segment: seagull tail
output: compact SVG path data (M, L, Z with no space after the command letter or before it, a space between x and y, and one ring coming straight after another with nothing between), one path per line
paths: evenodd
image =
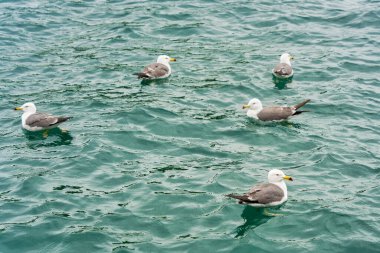
M311 101L310 99L307 99L302 102L294 106L295 109L297 110L302 107L307 103Z
M72 118L73 117L69 117L63 116L62 117L58 117L58 120L56 124L64 122Z
M138 77L138 79L145 78L150 78L148 77L150 76L145 73L141 72L139 73L133 73L133 75L137 75Z
M229 195L225 195L225 196L233 198L239 200L239 204L248 203L254 203L256 202L251 200L247 197L249 196L244 195L240 195L228 194Z
M300 111L296 111L293 115L297 115L302 113L305 112L311 112L308 110L298 110Z

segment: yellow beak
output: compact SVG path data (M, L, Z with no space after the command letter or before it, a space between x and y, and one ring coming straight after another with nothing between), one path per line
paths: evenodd
M288 176L284 176L283 179L291 181L293 181L292 177Z
M250 108L250 105L246 104L242 106L242 109L246 109Z
M15 110L22 110L24 109L20 107L16 107L16 108L13 109Z
M170 58L170 62L175 62L177 60L174 58Z
M290 56L289 58L290 60L294 60L296 58L294 56Z

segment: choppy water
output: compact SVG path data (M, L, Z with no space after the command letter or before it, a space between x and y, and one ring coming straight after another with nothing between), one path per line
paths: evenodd
M327 1L199 1L12 1L0 1L0 84L1 100L0 121L1 129L0 158L0 252L364 252L379 252L380 218L379 166L380 102L379 74L380 46L380 2L360 0ZM259 210L238 205L223 195L233 192L244 192L253 184L266 180L267 171L274 168L282 169L296 180L288 184L289 198L287 203L275 211L285 215L278 217L267 217ZM294 104L305 98L313 99L306 107L312 112L295 117L287 123L257 124L247 119L240 105L257 96L266 104ZM75 117L63 126L70 132L52 131L46 140L41 135L24 133L20 126L20 113L10 110L28 101L36 102L38 110ZM177 58L171 79L143 85L132 74L164 53ZM285 50L295 55L293 82L283 89L274 86L270 70Z

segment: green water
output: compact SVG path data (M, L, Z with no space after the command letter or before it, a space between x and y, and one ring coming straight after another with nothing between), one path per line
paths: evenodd
M0 126L0 252L292 252L380 252L380 223L379 154L380 117L379 112L380 9L379 1L352 0L332 1L323 0L311 1L200 1L78 1L9 1L0 1ZM262 211L242 206L223 195L244 192L252 185L266 180L267 170L280 168L296 180L288 183L289 199L285 205L272 211L284 215L276 217L265 216ZM286 123L261 124L249 120L240 107L253 97L260 98L265 105L292 105L309 97L312 101L304 108L312 111L295 117ZM40 134L27 134L21 128L20 113L11 109L28 101L35 102L39 110L60 115L74 116L72 120L61 126L69 132L52 131L46 139ZM161 54L177 58L171 77L165 81L142 84L132 75ZM283 88L274 86L270 71L283 51L295 55L293 81Z

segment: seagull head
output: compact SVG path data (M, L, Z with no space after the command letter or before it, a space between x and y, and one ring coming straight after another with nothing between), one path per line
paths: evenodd
M294 60L294 57L288 53L283 53L280 58L280 63L285 63L289 65L291 65L290 62L292 60Z
M258 111L262 109L262 104L260 100L256 98L251 99L248 103L248 104L243 105L243 109L256 110L254 111L258 110Z
M157 59L157 63L161 63L167 65L170 63L168 62L174 62L177 60L174 58L172 58L166 55L160 55Z
M36 111L36 106L33 104L35 103L29 102L24 104L20 107L16 107L15 110L21 110L27 113L35 113Z
M274 183L283 181L284 179L286 180L293 181L292 177L285 175L283 171L276 169L272 169L274 170L269 171L268 176L268 182L270 183Z

